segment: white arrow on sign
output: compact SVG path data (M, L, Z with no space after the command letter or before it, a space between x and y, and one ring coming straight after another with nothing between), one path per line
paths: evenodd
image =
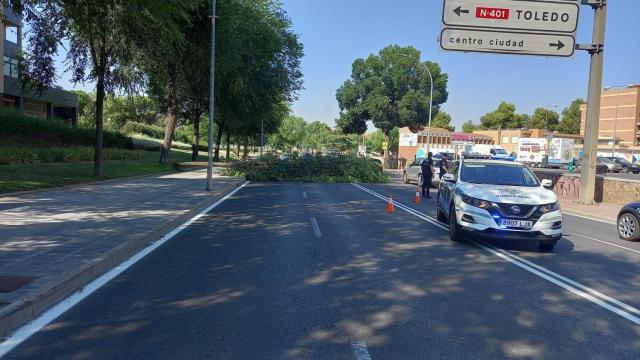
M559 1L517 0L445 0L443 10L443 23L445 27L464 27L502 29L575 34L577 27L580 7L577 0Z
M441 33L440 44L443 50L467 52L499 53L506 54L532 55L562 57L570 57L574 55L575 39L574 35L558 34L530 33L474 29L464 29L444 28Z

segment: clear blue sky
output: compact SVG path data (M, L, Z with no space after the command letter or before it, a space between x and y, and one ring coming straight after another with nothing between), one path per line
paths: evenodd
M283 0L284 7L290 16L295 30L301 36L306 55L303 61L305 89L293 107L294 112L309 121L320 120L332 125L339 111L334 92L349 76L353 59L367 56L390 44L411 45L422 51L422 59L438 62L449 77L449 99L442 108L451 114L457 127L467 120L478 121L481 115L496 108L500 101L504 100L515 103L518 112L531 113L536 106L558 104L562 109L577 97L586 98L589 66L589 55L583 51L576 52L575 58L563 59L500 55L452 53L440 51L438 41L443 0ZM609 1L604 76L604 85L640 83L640 29L637 22L640 11L640 1L634 0ZM578 34L578 43L591 43L593 12L590 7L582 6Z
M302 62L305 86L293 108L294 113L309 121L320 120L333 126L338 113L335 91L349 77L352 63L356 58L367 56L390 44L415 47L422 51L422 59L438 62L449 77L449 99L442 108L451 114L457 127L467 120L477 122L482 114L494 110L502 99L514 103L519 113L532 113L536 106L557 104L562 109L577 97L586 98L589 66L589 55L579 50L574 58L564 59L521 56L453 53L439 51L438 39L443 0L283 0L284 8L292 19L294 30L300 35L305 47L305 57ZM609 1L606 41L604 85L619 85L640 82L640 30L637 24L640 2L636 0ZM578 43L591 43L593 12L590 7L582 6L578 34ZM67 74L63 74L59 84L66 88L74 87ZM92 91L93 84L75 86Z

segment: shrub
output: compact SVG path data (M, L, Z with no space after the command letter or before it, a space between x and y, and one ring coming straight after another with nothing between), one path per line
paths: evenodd
M226 171L227 175L244 177L248 180L263 182L279 181L326 182L335 183L339 182L384 183L388 182L388 178L382 173L377 165L369 160L352 156L337 155L325 156L318 155L305 159L294 156L291 160L281 160L276 155L268 154L251 161L237 162Z
M94 147L58 147L38 148L23 146L11 146L9 147L0 147L0 165L29 164L40 164L62 162L69 162L92 161L94 157ZM103 149L103 160L118 160L127 161L140 160L144 154L140 151L136 151L120 149Z
M0 135L25 137L29 141L58 145L94 146L96 138L95 129L83 128L74 128L69 124L61 120L53 119L45 119L35 118L16 111L4 110L0 112ZM103 136L103 146L106 148L117 148L132 149L134 148L132 140L128 137L116 132L104 131Z
M136 122L128 122L123 126L122 130L126 133L130 135L135 134L140 134L148 136L155 139L163 139L165 130L159 126Z

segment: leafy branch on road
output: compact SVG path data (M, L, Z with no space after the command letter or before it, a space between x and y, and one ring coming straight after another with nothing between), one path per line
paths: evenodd
M378 164L368 159L345 155L334 155L326 156L318 155L306 158L299 158L294 154L291 160L282 160L273 154L268 154L254 160L236 163L226 170L226 175L243 177L250 181L267 182L276 182L280 181L293 182L311 182L344 183L356 182L365 183L388 183L388 179L382 172Z

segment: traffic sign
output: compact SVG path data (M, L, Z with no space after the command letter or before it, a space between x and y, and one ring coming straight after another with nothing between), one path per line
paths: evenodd
M580 7L577 1L543 1L521 0L445 0L443 10L443 24L447 27L467 27L516 30L575 34L577 27Z
M576 43L576 33L580 9L579 0L557 0L553 1L537 0L444 0L440 41L441 49L448 51L475 52L562 57L570 57L574 55Z
M469 52L502 53L507 54L530 55L566 57L570 57L574 55L575 42L575 37L571 35L539 33L530 33L489 30L444 28L439 39L442 50Z

